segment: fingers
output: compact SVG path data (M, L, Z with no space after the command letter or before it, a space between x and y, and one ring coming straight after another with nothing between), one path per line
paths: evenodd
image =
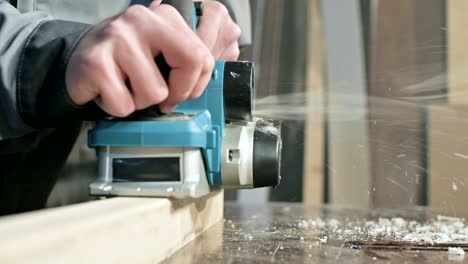
M97 87L101 87L99 96L95 100L97 104L101 109L115 117L125 117L131 114L135 109L133 98L129 90L124 81L125 77L121 69L119 69L117 65L111 61L104 61L105 65L107 66L105 71L100 72L100 74L94 78L94 85Z
M226 17L228 17L228 12L226 8L221 4L217 2L214 4L210 2L204 2L204 14L200 19L199 24L197 30L197 34L207 47L212 51L214 56L217 57L214 52L217 47L218 36L220 32L221 27L225 24Z
M173 111L179 103L189 98L196 98L201 94L209 82L214 65L214 61L211 56L199 55L195 53L189 67L182 67L172 68L169 78L169 94L166 100L159 105L160 110L165 113ZM200 60L205 62L202 64L195 63L195 60Z
M224 56L224 51L229 47L236 45L238 46L238 41L240 37L241 31L239 27L232 19L229 15L228 11L224 5L216 1L204 1L204 14L200 19L200 23L196 33L199 37L211 51L214 57L221 60L228 60L228 58ZM238 56L234 58L231 56L229 60L237 60Z
M66 81L68 96L76 105L82 105L94 99L100 108L109 114L118 117L124 117L133 112L135 108L132 97L128 89L124 83L125 75L121 69L116 64L110 52L111 46L105 45L99 45L89 49L85 49L84 55L81 50L77 50L71 57L67 66Z
M127 75L131 86L131 92L136 110L141 110L164 101L168 95L168 88L166 83L155 63L152 55L149 50L136 49L131 46L121 47L115 55L119 65Z
M200 78L196 84L192 92L189 97L189 99L193 99L197 98L202 95L212 76L213 71L214 69L215 63L212 57L211 56L206 58L207 61L205 62L204 66L200 75Z
M221 58L222 56L223 60L230 61L236 61L239 57L240 54L239 45L236 43L229 45L225 50L223 50L220 56Z
M103 21L98 24L83 37L70 58L67 66L66 81L69 98L75 103L81 105L93 100L105 111L113 116L124 117L136 110L159 104L162 112L170 112L184 100L196 98L202 94L211 77L214 66L214 57L226 60L236 60L239 54L238 41L240 34L239 28L229 16L225 7L215 1L205 1L205 13L200 25L198 33L193 32L178 12L171 6L160 4L161 1L153 1L150 8L134 5L121 14ZM161 54L171 69L168 80L166 83L153 59ZM126 86L127 79L131 87Z
M225 21L225 25L222 29L222 34L219 34L223 37L219 43L224 43L219 47L217 52L220 52L219 59L230 61L228 60L234 61L238 59L239 55L239 43L238 43L241 33L241 31L238 25L234 23L234 21L230 17Z
M167 99L158 106L162 112L170 112L180 103L189 98L194 98L200 95L209 82L214 66L214 59L210 51L185 22L178 12L173 7L166 5L160 5L154 11L156 15L160 17L163 22L164 30L158 30L152 37L150 41L152 53L155 55L162 54L171 69L168 82L169 92Z

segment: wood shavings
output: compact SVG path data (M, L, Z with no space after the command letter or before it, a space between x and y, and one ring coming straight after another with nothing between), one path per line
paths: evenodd
M388 218L380 218L368 221L364 220L342 221L335 219L324 219L318 218L314 219L302 220L297 223L298 229L315 230L327 235L329 239L335 240L356 241L360 241L364 244L370 245L367 241L376 242L389 242L402 243L412 248L417 245L418 249L421 245L428 245L432 246L443 245L445 249L451 245L468 244L468 227L465 223L465 219L456 217L438 215L435 219L425 222L420 222L413 220L407 220L400 217ZM320 239L320 243L324 244L327 243L327 239ZM372 245L378 245L374 242Z
M448 250L448 254L453 255L459 255L464 256L465 254L464 250L462 248L458 247L449 247Z
M448 250L448 260L453 261L463 261L465 256L465 252L462 248L458 247L449 247Z

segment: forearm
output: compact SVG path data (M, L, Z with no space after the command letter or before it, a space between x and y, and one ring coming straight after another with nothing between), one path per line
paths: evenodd
M32 130L21 118L17 107L16 92L17 85L16 78L21 53L28 37L41 22L50 19L46 14L39 13L20 15L17 10L6 2L0 2L0 17L2 22L0 28L0 90L1 94L0 99L0 138L18 137Z
M74 107L67 99L63 84L63 73L67 58L74 45L81 35L90 26L71 22L56 21L46 14L41 12L34 12L21 14L7 2L1 1L0 6L0 60L0 108L0 139L19 137L37 128L52 126L71 111Z
M80 114L84 107L79 107L72 103L68 96L65 83L65 73L68 61L74 49L83 35L86 33L91 26L87 24L58 20L45 21L35 28L33 32L28 38L21 54L17 78L17 104L20 115L26 124L35 128L53 127L65 121L72 119L81 119Z
M0 26L0 91L2 95L0 99L0 139L19 137L37 128L52 127L66 120L75 119L93 118L98 109L92 102L85 106L78 107L69 100L65 85L65 70L71 53L77 43L90 26L84 24L55 20L43 12L32 12L21 14L13 7L4 1L0 1L0 16L3 20ZM241 47L251 43L250 16L250 8L247 0L220 0L227 6L230 13L240 26L242 31L240 42Z

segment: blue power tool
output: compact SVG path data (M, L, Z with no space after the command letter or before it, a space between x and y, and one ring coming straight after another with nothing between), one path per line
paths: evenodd
M202 196L217 188L249 188L277 186L280 180L281 140L281 125L279 121L259 119L253 116L254 65L250 62L231 62L217 61L212 77L203 95L194 100L188 100L179 105L173 113L164 115L153 108L125 119L110 118L97 122L96 126L88 132L88 144L97 151L99 166L99 178L90 185L90 194L98 196L149 196L182 198ZM195 28L202 12L200 3L193 4L192 0L175 0L170 3L178 9L186 20Z

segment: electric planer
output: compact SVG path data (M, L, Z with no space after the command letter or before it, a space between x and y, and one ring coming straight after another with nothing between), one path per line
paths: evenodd
M217 61L210 81L204 92L198 99L184 101L170 114L161 114L156 106L124 119L110 117L97 122L95 127L88 132L88 145L96 149L99 168L98 177L89 187L91 196L149 196L182 198L199 197L219 188L242 189L262 187L276 187L280 181L281 139L281 123L276 120L261 119L253 116L254 98L254 64L250 62ZM191 25L195 29L202 12L202 5L191 0L164 1L174 6ZM162 72L165 67L161 59L157 58L158 65Z

